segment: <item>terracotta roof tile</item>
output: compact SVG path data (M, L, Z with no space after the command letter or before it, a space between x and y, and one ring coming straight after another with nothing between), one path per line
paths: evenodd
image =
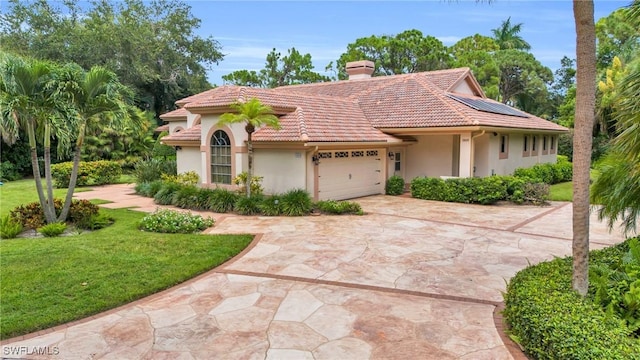
M177 141L186 142L201 142L201 125L199 124L188 129L176 132L166 136L161 139L162 142L179 142Z
M160 115L160 118L166 121L186 120L189 113L186 109L182 108L178 108L178 109L168 112L164 114Z
M225 112L231 103L255 97L273 107L281 122L282 129L277 131L269 128L258 129L252 138L257 141L361 142L380 141L398 141L398 139L379 130L387 128L418 128L472 126L483 126L564 131L563 127L532 115L526 118L478 111L447 96L449 90L472 74L468 68L455 69L354 80L286 86L273 89L265 89L235 86L221 86L181 100L176 103L184 106L184 110L197 112L205 109ZM185 141L195 141L199 139L199 125L181 133L173 134L167 139L171 141L179 138Z

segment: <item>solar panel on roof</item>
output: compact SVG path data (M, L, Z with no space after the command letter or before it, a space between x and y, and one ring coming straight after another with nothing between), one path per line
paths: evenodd
M447 94L447 96L463 104L479 111L481 111L505 115L521 117L528 118L528 115L513 108L504 104L492 102L487 100L462 97L451 94Z

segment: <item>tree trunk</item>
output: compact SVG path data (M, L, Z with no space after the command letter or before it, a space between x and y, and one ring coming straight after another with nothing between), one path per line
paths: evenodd
M596 70L596 50L595 39L594 6L593 1L574 0L573 5L576 33L577 64L576 87L575 123L573 149L573 241L572 245L573 261L573 289L583 296L587 295L588 285L589 231L589 213L590 207L589 200L590 170L593 127L595 116Z
M85 128L85 124L82 124L79 133L74 155L73 162L72 172L71 173L67 192L62 210L58 218L58 221L65 221L68 215L70 208L74 191L76 185L80 159L81 157L81 149L83 144L84 138Z
M49 219L55 219L55 214L51 215L48 208L46 205L47 200L44 194L44 190L42 186L38 161L37 154L37 148L36 144L35 131L34 127L32 123L27 123L27 130L31 155L32 169L36 187L40 203L44 213L46 221L49 222Z
M248 132L247 150L248 158L248 167L246 183L246 189L247 197L251 197L251 185L253 174L253 159L252 136L252 132Z
M43 141L44 147L44 163L45 179L47 190L47 198L46 205L48 209L49 216L47 216L47 223L52 223L57 221L57 217L55 213L55 206L51 173L51 169L50 148L51 148L50 133L51 131L50 124L46 123L45 126L44 137Z

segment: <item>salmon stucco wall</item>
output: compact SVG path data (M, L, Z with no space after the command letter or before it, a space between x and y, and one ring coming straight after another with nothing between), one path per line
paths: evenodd
M427 135L423 136L415 136L417 143L407 147L406 154L406 161L405 180L409 181L416 177L428 177L451 176L453 163L452 158L453 135Z
M254 149L254 174L257 176L263 176L263 181L262 183L265 193L270 194L282 193L294 189L306 189L307 185L306 178L306 153L302 150L284 150Z

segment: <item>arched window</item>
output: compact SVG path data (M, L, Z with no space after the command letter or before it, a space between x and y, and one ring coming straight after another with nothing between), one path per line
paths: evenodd
M232 162L231 153L231 146L229 137L223 130L216 130L211 139L211 182L214 183L231 184L231 160Z

